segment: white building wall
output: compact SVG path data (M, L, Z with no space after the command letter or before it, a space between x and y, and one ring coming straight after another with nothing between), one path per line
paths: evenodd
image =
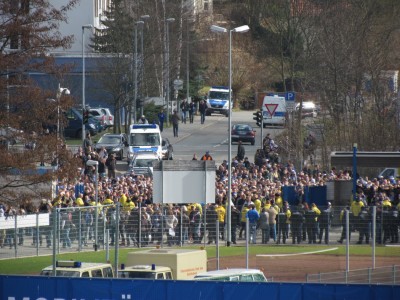
M99 27L100 22L100 18L104 10L106 10L109 5L111 0L81 0L73 9L68 12L68 18L67 23L60 24L59 30L62 36L72 35L74 36L74 40L70 49L63 50L61 48L53 51L52 53L62 53L65 55L79 55L82 51L82 25L92 24L95 27ZM85 33L85 52L89 52L92 50L87 45L92 34L90 30L86 28ZM69 0L50 0L51 4L58 9L67 4Z

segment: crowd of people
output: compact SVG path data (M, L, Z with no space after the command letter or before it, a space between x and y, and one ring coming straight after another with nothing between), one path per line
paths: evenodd
M217 166L215 186L215 203L204 205L194 203L188 194L187 205L161 205L153 203L153 179L142 175L128 174L116 177L115 168L106 174L105 169L111 156L93 151L90 140L85 140L85 148L78 151L74 156L82 163L75 179L64 179L59 182L56 198L41 201L40 205L34 205L32 201L25 201L17 207L10 205L0 205L0 217L5 217L42 212L53 213L53 207L66 209L62 217L62 242L64 247L71 247L71 242L78 237L76 230L81 229L80 241L84 247L93 239L93 219L96 203L99 207L100 224L110 230L110 245L119 242L121 246L143 243L160 243L165 235L168 245L205 242L213 243L220 239L225 239L225 228L228 198L228 162L224 161ZM263 244L273 241L277 243L286 243L290 237L293 244L308 243L330 243L329 233L335 210L329 202L319 207L314 203L309 203L305 196L305 187L324 186L328 181L339 180L351 180L352 176L350 171L332 169L326 172L321 170L318 165L297 170L292 162L278 163L266 155L260 162L252 162L246 157L234 157L232 161L231 184L231 241L234 245L238 239L249 238L250 243L257 243L257 235ZM398 243L400 181L395 179L374 178L370 179L360 177L357 181L357 196L355 201L349 200L348 206L337 212L343 225L343 232L338 242L342 243L346 236L345 215L349 212L351 232L357 231L359 235L358 243L370 242L372 207L377 208L377 243ZM18 229L18 234L12 229L0 230L0 247L22 245L24 241L24 229ZM42 233L47 247L51 246L51 229L42 230L38 240L33 232L33 245L42 244ZM296 194L296 201L286 202L282 193L284 186L292 186ZM95 167L85 165L88 159L99 161L98 175L95 174ZM81 223L77 224L76 210L68 213L68 208L81 208ZM116 204L119 204L120 212L118 226L116 220ZM212 159L209 152L200 159L207 160ZM246 220L249 220L250 232L246 234ZM273 146L271 140L267 141L270 153ZM116 225L119 231L119 236L115 238ZM94 185L98 177L98 188Z

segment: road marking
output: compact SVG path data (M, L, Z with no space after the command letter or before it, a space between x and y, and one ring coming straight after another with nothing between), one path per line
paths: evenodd
M223 140L221 143L220 143L213 146L213 148L219 147L225 144L228 144L228 139ZM225 149L224 151L226 151Z
M255 256L266 257L278 257L293 256L302 255L313 254L326 252L333 251L338 249L338 247L334 247L336 248L331 248L322 250L306 252L297 253L283 254L259 254Z

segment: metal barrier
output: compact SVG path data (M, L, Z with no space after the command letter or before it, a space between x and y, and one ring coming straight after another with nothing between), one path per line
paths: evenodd
M0 217L0 258L41 255L74 251L90 251L112 247L143 247L159 245L163 247L174 246L181 246L189 244L215 245L217 241L221 244L226 241L226 228L224 218L220 218L214 207L203 208L203 211L186 212L179 206L144 207L131 209L121 208L119 214L115 205L97 207L97 219L95 206L55 208L49 213ZM375 239L377 244L399 243L399 220L392 208L377 209L374 215L373 210L361 212L356 216L350 213L346 223L346 207L334 207L327 218L324 207L320 208L321 213L313 215L308 211L301 211L296 207L292 207L290 217L279 215L273 225L271 221L267 229L256 228L256 244L284 243L289 244L338 244L346 242L347 234L352 245L370 243ZM244 244L248 236L246 228L246 215L244 210L232 220L231 242Z
M340 283L353 284L358 283L377 284L400 285L400 266L396 265L391 266L375 268L376 269L370 268L357 270L334 272L314 274L308 274L306 280L307 283Z

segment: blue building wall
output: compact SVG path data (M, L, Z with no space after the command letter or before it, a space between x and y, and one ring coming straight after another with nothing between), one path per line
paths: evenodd
M340 284L317 284L283 283L220 282L206 281L165 281L113 279L59 278L33 276L0 276L0 298L7 300L48 300L61 299L70 300L74 299L87 300L119 300L123 299L146 300L178 300L182 299L213 300L255 299L282 300L339 300L344 299L383 300L400 300L400 286L356 284L352 285Z
M39 73L29 73L29 77L39 84L39 86L45 89L57 91L58 85L60 83L62 87L69 89L76 102L77 106L82 103L82 57L79 56L75 57L56 57L55 60L56 65L70 68L69 72L63 76L61 83L51 74ZM112 108L112 95L104 89L101 81L97 73L101 72L99 65L99 60L107 60L107 58L93 57L87 57L85 60L85 101L86 105L90 105L92 107L105 107Z

